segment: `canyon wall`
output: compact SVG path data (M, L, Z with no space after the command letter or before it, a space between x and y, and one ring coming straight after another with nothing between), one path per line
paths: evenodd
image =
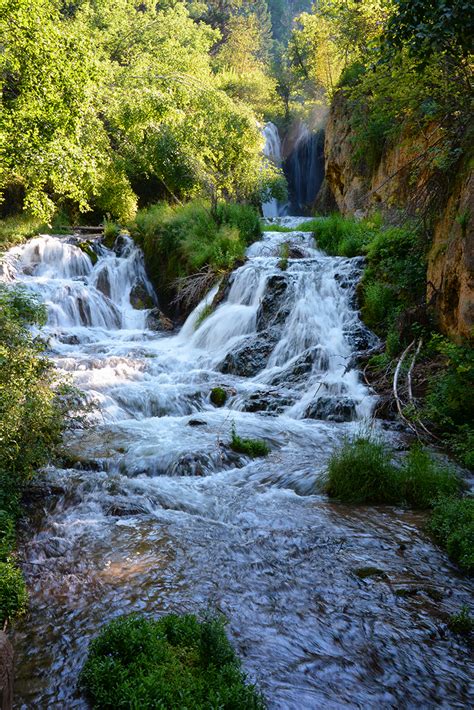
M406 212L413 211L413 197L423 193L423 188L430 189L430 168L427 160L425 170L423 157L429 149L435 146L441 135L439 126L434 125L417 135L402 132L395 144L383 150L376 165L369 167L366 160L356 160L354 153L354 135L351 123L351 108L343 93L339 92L333 100L326 130L325 147L325 182L318 197L316 209L326 211L336 207L344 215L363 215L377 209L390 221L400 220ZM474 182L472 171L467 164L440 194L432 230L432 239L428 254L427 299L435 308L441 331L453 339L472 338L474 333Z

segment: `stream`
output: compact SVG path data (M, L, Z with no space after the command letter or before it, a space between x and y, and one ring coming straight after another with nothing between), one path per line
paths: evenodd
M446 629L446 619L470 601L473 586L425 536L423 514L387 507L347 507L329 502L320 489L329 454L350 434L374 425L397 446L399 432L387 425L370 422L374 399L357 370L355 356L378 343L360 321L354 294L364 261L328 256L315 249L311 234L295 231L288 233L268 232L248 249L248 261L233 273L219 308L202 321L202 311L213 299L216 289L195 309L179 332L162 332L149 310L132 307L136 290L154 300L140 253L128 237L119 236L113 251L96 242L96 264L68 237L41 236L11 250L6 257L6 279L36 292L48 307L49 319L43 333L54 361L96 405L91 428L67 434L68 469L49 468L38 481L40 491L19 553L30 590L30 612L13 633L17 662L15 691L17 708L32 710L87 708L76 686L89 641L104 623L122 614L219 611L229 619L228 633L251 679L263 690L271 709L297 710L355 708L467 708L473 706L472 667L465 643ZM269 457L251 460L229 448L232 425L240 436L266 439L271 449ZM209 401L213 387L224 387L229 397L221 409ZM278 268L281 243L291 244L287 271ZM367 578L355 572L368 566L381 571ZM302 219L282 218L282 223L295 229Z

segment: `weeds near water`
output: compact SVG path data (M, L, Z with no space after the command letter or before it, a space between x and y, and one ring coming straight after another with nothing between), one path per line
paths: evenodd
M474 573L474 497L464 498L441 498L435 503L432 516L428 524L428 530L439 544L446 549L451 559L458 564L465 571L470 574Z
M470 637L474 632L474 617L471 616L467 605L465 605L461 608L460 612L451 616L448 621L448 627L455 633L464 636Z
M235 427L235 423L233 422L231 432L231 443L230 445L233 451L246 455L252 458L262 457L266 456L270 453L270 449L268 445L265 441L257 439L249 439L243 438L237 435Z
M279 266L280 270L285 271L287 270L289 257L290 249L288 242L284 242L284 243L280 245L280 258L278 266Z

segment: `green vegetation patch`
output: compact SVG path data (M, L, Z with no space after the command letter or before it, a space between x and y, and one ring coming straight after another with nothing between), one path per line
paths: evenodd
M458 564L465 571L471 575L474 571L474 498L467 497L462 499L452 498L441 498L435 504L431 518L429 522L428 529L438 543L446 549L451 559Z
M235 426L233 426L231 434L232 434L230 446L235 452L244 454L252 458L263 457L267 456L270 452L270 449L268 445L265 441L257 439L249 439L240 437L236 432Z
M21 571L11 560L4 562L0 562L0 619L11 621L21 615L25 612L28 597L24 580Z
M385 443L368 437L359 436L353 440L346 440L340 449L334 452L328 464L326 491L329 495L346 503L367 504L401 504L423 509L430 508L435 500L441 496L451 496L459 494L462 489L462 481L450 466L440 464L430 457L427 451L417 446L411 448L405 460L400 464L394 461L393 453Z
M468 608L465 604L458 613L451 616L448 621L448 626L454 633L465 636L470 637L474 634L474 619L470 613Z
M209 204L198 199L185 205L172 206L161 203L138 212L135 222L130 225L131 234L143 249L148 272L159 292L166 297L172 298L176 295L175 288L176 279L198 273L204 269L210 269L215 275L215 282L221 274L233 269L238 262L244 259L246 247L261 236L261 224L257 211L250 206L227 203L219 204L214 212Z
M247 684L238 659L226 636L223 621L215 619L200 621L193 615L169 615L157 620L149 620L135 616L122 618L108 624L91 644L88 657L81 675L81 684L95 709L114 710L120 707L147 709L164 708L175 709L179 708L237 710L260 710L266 706L263 699L254 686Z

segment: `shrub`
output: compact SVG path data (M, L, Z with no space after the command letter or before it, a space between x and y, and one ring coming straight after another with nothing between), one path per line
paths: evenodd
M455 633L469 637L474 631L474 618L470 615L468 606L464 605L458 614L453 615L449 618L448 627Z
M472 574L474 570L474 498L470 497L461 499L444 497L438 500L435 505L428 525L428 529L439 544L446 549L451 559L467 572Z
M143 248L147 268L154 283L164 296L169 298L175 296L174 283L177 278L194 274L208 266L217 274L233 269L236 263L244 258L246 246L261 235L260 220L255 210L247 205L221 203L213 215L207 202L196 200L189 203L172 207L166 204L159 204L138 212L135 221L130 227L131 234Z
M5 562L0 562L0 619L12 621L26 611L27 595L25 583L21 572L9 559Z
M370 503L377 504L397 502L396 479L396 470L391 460L391 453L383 442L367 437L360 436L352 440L346 440L340 449L334 452L328 464L327 477L325 488L329 496L336 498L346 503Z
M230 446L235 452L244 454L252 458L262 457L266 456L270 453L270 449L265 441L256 439L245 439L237 435L234 424L231 431L232 436Z
M213 404L217 407L223 407L227 400L227 393L224 389L220 387L216 387L211 390L210 399Z
M345 256L353 256L365 253L365 247L370 237L370 231L364 223L351 218L345 218L338 214L333 214L326 218L317 220L312 224L314 236L318 246L329 254ZM351 253L344 253L343 249L347 251Z
M399 465L394 462L393 453L383 442L367 437L360 436L352 440L346 440L341 448L333 453L328 465L326 491L329 495L347 503L398 504L406 504L416 508L429 508L439 496L460 494L462 482L452 468L438 464L430 456L427 451L418 446L412 447L403 463Z
M81 683L95 709L112 710L119 707L147 709L160 708L193 708L200 710L219 708L230 710L259 710L265 707L263 699L253 685L247 685L238 660L226 636L223 621L215 619L200 621L193 615L170 615L157 620L148 620L135 616L122 618L108 624L91 644L87 660L81 674Z
M461 480L452 467L437 463L422 447L415 445L410 450L406 459L398 472L398 485L402 499L414 508L430 508L435 500L441 496L454 496L460 493L462 485Z

